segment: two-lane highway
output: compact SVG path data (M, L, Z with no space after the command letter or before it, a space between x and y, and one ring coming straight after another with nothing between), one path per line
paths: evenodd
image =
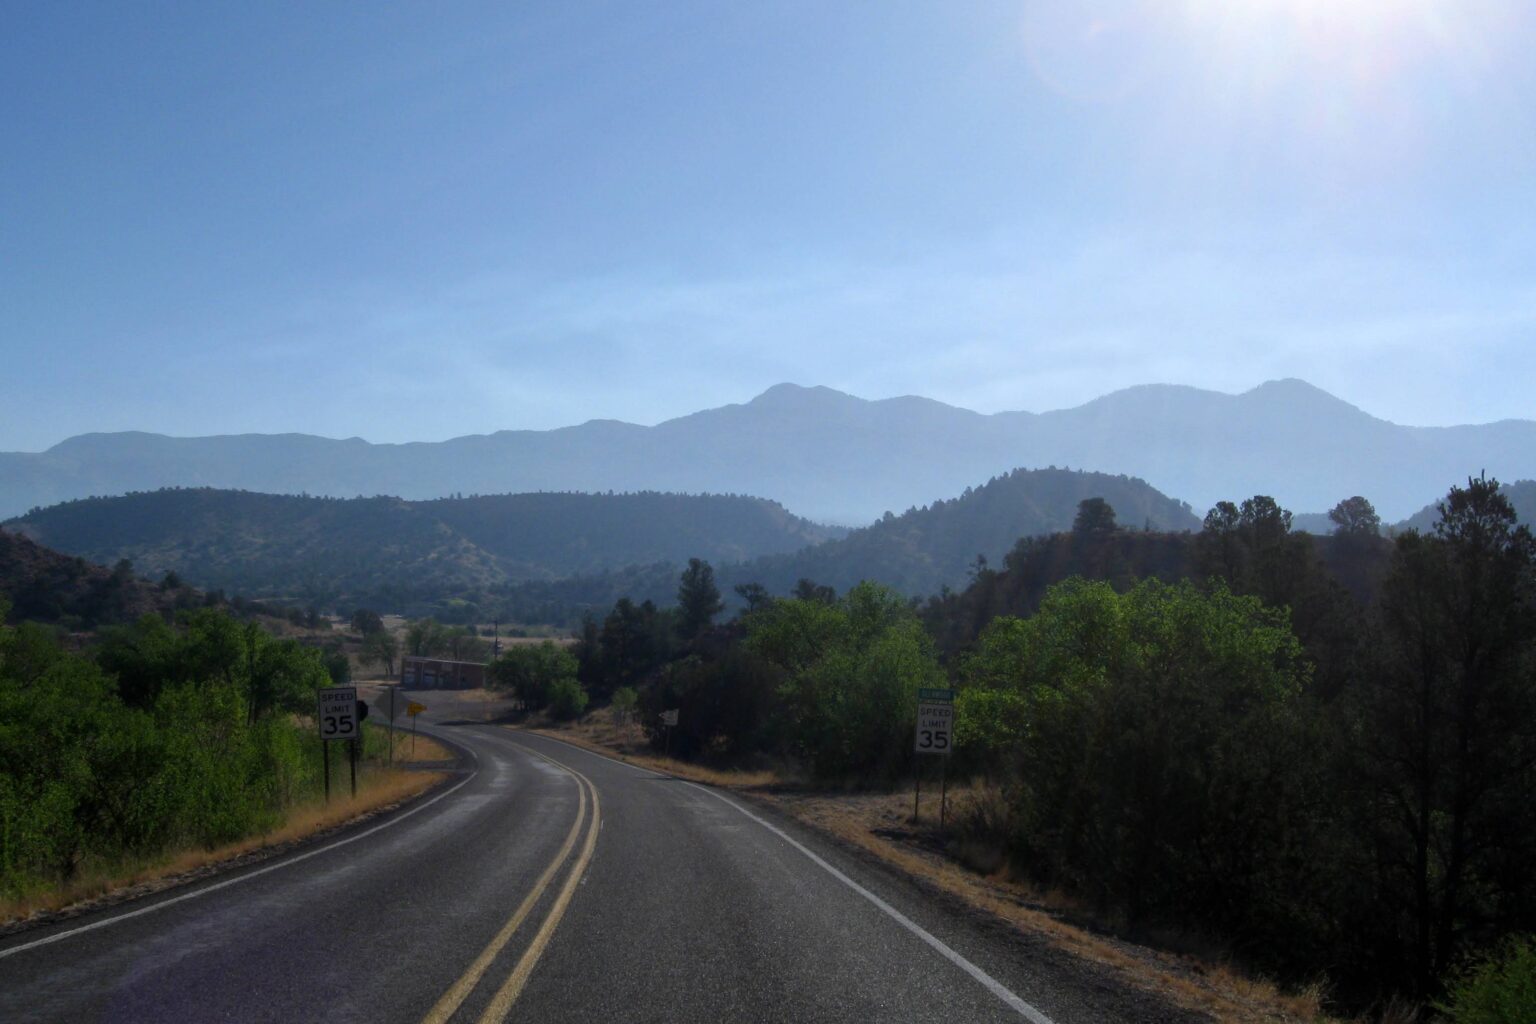
M941 906L910 885L728 795L597 756L547 738L491 725L427 725L471 754L459 778L425 801L315 847L202 884L0 940L0 1020L7 1021L605 1021L1031 1021L1035 1024L1191 1019L1059 954Z

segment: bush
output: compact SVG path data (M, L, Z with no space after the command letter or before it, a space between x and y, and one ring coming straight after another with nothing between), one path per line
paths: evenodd
M1536 938L1511 939L1493 956L1472 967L1453 983L1446 1003L1436 1007L1457 1024L1520 1024L1536 1020Z
M577 718L584 713L588 702L588 694L572 676L556 680L551 686L549 692L549 708L552 716L563 721Z

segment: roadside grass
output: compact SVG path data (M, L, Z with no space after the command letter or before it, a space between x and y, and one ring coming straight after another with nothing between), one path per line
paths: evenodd
M38 916L66 916L155 892L208 875L234 863L264 859L313 837L391 808L421 794L448 777L444 772L392 769L370 761L360 766L357 798L351 797L344 759L340 771L333 764L332 797L328 804L319 793L289 808L275 829L211 849L195 848L164 852L152 858L82 863L70 881L20 896L0 898L0 933ZM454 760L454 753L428 736L419 736L414 757L409 756L409 742L396 741L396 764L430 763Z
M1002 851L939 828L940 798L936 781L925 778L916 822L912 792L839 791L811 784L783 770L735 771L712 768L656 755L637 724L618 725L599 712L578 723L531 722L525 728L648 769L731 790L778 809L847 848L858 850L1030 935L1043 938L1056 947L1108 970L1123 982L1159 995L1181 1008L1244 1024L1327 1024L1338 1020L1325 1014L1326 988L1318 982L1293 991L1239 969L1216 951L1202 955L1169 952L1117 938L1084 907L1059 890L1043 891L1015 877ZM986 809L998 797L995 789L965 783L948 789L949 822ZM1187 938L1174 946L1194 945Z

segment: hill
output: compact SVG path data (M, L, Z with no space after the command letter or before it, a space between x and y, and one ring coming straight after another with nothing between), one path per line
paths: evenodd
M1101 496L1115 509L1119 523L1132 532L1145 528L1175 534L1199 529L1200 523L1189 507L1132 478L1056 469L1012 471L951 499L885 517L870 526L850 531L846 536L796 551L732 564L714 564L717 583L730 606L740 604L733 587L757 582L773 595L788 595L802 578L842 591L865 579L880 581L913 598L964 586L971 577L979 554L995 565L1024 538L1042 537L1070 530L1082 499ZM617 572L501 588L492 600L510 618L526 621L569 623L585 611L602 611L622 596L669 605L675 598L679 569L676 563L655 563Z
M144 615L179 606L197 596L183 588L158 588L135 577L131 566L125 563L112 570L48 549L23 536L0 529L0 596L11 602L8 621L33 621L61 624L67 628L88 630L103 625L125 623Z
M1501 483L1500 492L1510 500L1519 522L1536 528L1536 480L1521 480L1511 483ZM1393 528L1398 531L1415 529L1423 533L1431 532L1440 518L1438 501L1428 505Z
M684 561L692 555L723 562L788 551L836 536L841 532L796 518L774 503L752 498L648 493L613 495L545 494L481 496L413 502L387 497L341 499L266 494L201 488L167 490L69 502L31 513L6 525L46 545L101 563L127 558L151 576L171 571L199 587L329 606L367 603L396 609L424 597L477 593L508 584L597 573L633 564Z
M720 576L726 583L761 582L772 593L788 593L802 577L842 591L865 579L875 579L913 597L964 585L979 555L995 565L1022 538L1070 531L1081 500L1097 497L1107 500L1122 527L1170 532L1199 530L1201 523L1186 503L1169 498L1139 479L1051 468L1042 470L1014 470L952 499L884 518L843 538L792 553L762 557L746 564L723 567Z
M1407 516L1444 491L1445 483L1484 469L1504 479L1536 478L1536 423L1524 421L1438 428L1401 426L1376 418L1304 382L1284 379L1235 396L1181 386L1149 385L1115 392L1073 409L984 415L915 396L869 401L822 387L776 386L749 402L710 409L648 427L605 420L549 431L507 431L434 443L380 444L290 434L179 438L140 433L82 434L41 453L0 453L0 515L75 498L172 486L229 488L348 497L389 492L415 501L461 492L638 491L770 495L800 516L861 526L889 511L925 504L1012 467L1053 465L1136 476L1203 509L1218 501L1268 493L1292 509L1328 509L1345 496L1365 494L1387 520Z

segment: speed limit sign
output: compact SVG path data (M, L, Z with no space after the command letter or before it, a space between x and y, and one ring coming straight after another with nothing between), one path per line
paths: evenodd
M322 740L354 740L359 734L360 726L355 687L336 687L318 690L318 724Z
M915 749L917 753L950 754L953 740L954 708L951 703L921 702L918 706L916 740Z

